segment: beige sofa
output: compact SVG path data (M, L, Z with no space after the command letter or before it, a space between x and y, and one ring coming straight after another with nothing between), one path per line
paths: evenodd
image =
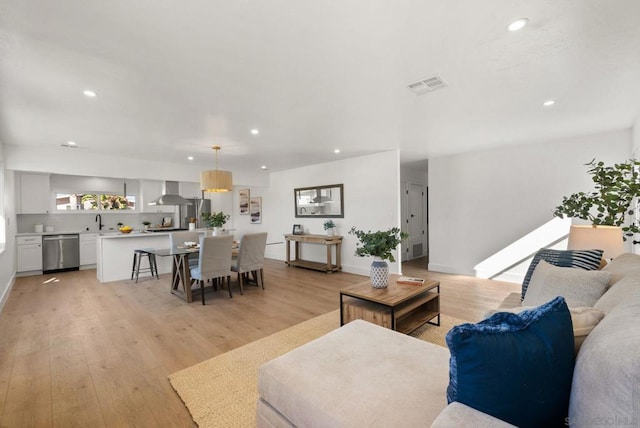
M431 425L437 427L469 426L480 427L508 427L507 423L459 403L446 404L446 390L449 380L449 350L363 321L357 320L263 365L259 370L258 387L260 396L257 414L257 427L355 427L374 426L397 427L422 427ZM614 260L606 269L611 272L610 288L594 305L607 315L593 330L582 344L576 357L568 418L569 426L640 426L640 255L625 254ZM503 307L519 305L519 293L506 299Z

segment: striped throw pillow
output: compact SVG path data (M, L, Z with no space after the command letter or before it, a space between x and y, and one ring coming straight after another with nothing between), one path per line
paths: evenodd
M546 262L559 267L566 267L579 268L587 270L598 270L602 258L603 250L598 249L586 250L556 250L543 248L538 251L533 258L530 264L522 284L521 298L523 301L532 275L540 260L545 260Z

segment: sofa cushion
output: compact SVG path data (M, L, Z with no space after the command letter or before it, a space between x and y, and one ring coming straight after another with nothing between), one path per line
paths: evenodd
M450 382L447 391L448 402L457 401L512 424L523 427L534 426L563 426L567 414L574 359L574 343L570 313L562 297L558 297L539 307L516 314L500 312L476 324L462 324L451 329L446 338L451 352L450 369Z
M609 282L608 287L612 286L628 274L634 272L640 273L640 255L629 253L624 253L614 259L605 266L602 270L611 273L611 277Z
M640 335L637 330L640 325L640 301L636 298L619 304L611 311L606 316L587 338L581 348L576 359L569 411L569 422L571 426L581 427L585 426L638 426L640 422L640 371L638 367L638 359L640 355ZM619 286L618 282L611 291Z
M562 296L569 307L592 307L603 294L611 276L610 272L596 271L590 271L574 268L558 267L541 260L538 264L531 278L527 293L522 303L523 306L537 306L547 302L557 296Z
M273 360L260 367L258 374L258 389L261 399L290 423L296 426L315 427L344 427L367 426L396 427L428 427L446 406L446 388L448 381L449 350L445 348L360 320L354 320L348 324ZM262 420L275 416L272 412Z
M574 347L576 355L579 350L581 345L589 334L605 316L605 312L599 309L590 307L572 307L574 308L569 308L571 316L574 338ZM485 319L498 312L504 312L519 313L526 310L534 309L535 307L523 306L513 308L493 310L485 313Z
M611 312L615 307L624 302L633 301L640 302L640 271L631 271L612 285L596 303L594 306L595 307L607 313Z
M555 250L542 248L534 256L530 264L522 284L521 299L524 299L528 288L531 277L540 260L544 260L549 263L555 266L566 267L573 267L588 270L595 270L599 269L603 251L598 249L588 250Z

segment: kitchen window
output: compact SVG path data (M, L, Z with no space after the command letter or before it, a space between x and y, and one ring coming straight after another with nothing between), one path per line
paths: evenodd
M127 195L126 197L122 195L101 194L69 193L56 193L56 209L59 211L112 211L135 210L136 206L136 199L135 195Z

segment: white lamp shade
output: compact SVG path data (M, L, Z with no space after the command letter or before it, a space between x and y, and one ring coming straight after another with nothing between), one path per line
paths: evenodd
M202 190L206 192L225 192L233 190L232 177L232 173L229 171L219 170L209 170L201 171L200 181Z
M621 227L596 225L572 225L570 229L567 248L570 249L599 249L603 250L603 259L613 259L624 252L623 236Z

